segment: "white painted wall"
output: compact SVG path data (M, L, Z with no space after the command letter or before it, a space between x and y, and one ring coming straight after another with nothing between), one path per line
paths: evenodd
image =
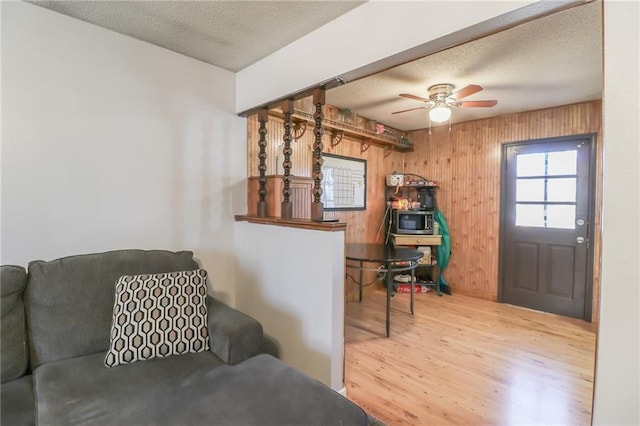
M640 247L640 148L639 98L640 94L640 50L638 44L640 37L640 2L604 1L604 76L603 121L604 156L602 284L595 383L593 425L640 425Z
M235 74L134 39L22 2L2 2L2 77L1 264L25 264L31 260L124 248L192 249L212 275L214 293L233 304L235 292L233 213L246 213L246 120L235 115Z
M330 232L289 228L240 222L236 224L236 245L238 253L237 307L260 321L266 334L276 341L283 361L338 391L343 388L344 332L344 231Z

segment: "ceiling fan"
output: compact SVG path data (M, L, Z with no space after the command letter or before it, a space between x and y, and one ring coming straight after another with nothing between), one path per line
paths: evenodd
M464 98L483 90L482 86L471 84L453 93L454 86L451 84L436 84L428 88L429 95L428 99L418 96L410 94L400 94L399 96L406 98L424 102L425 106L393 112L391 114L397 114L422 109L428 109L431 121L438 122L443 122L448 120L451 115L451 109L454 107L492 107L497 104L497 100L461 101Z

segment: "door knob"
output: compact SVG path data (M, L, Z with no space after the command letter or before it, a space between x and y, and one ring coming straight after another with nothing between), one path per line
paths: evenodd
M576 240L578 244L581 244L585 242L585 238L581 237L577 237Z

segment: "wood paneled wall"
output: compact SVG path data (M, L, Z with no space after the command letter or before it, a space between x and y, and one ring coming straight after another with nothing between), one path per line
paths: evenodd
M372 145L366 152L361 152L361 143L345 136L337 146L331 147L329 135L325 134L323 138L324 152L349 157L367 160L367 207L365 211L353 211L325 212L325 219L337 219L347 223L346 242L383 242L384 232L378 232L384 217L386 206L384 197L385 189L385 176L394 171L402 170L403 158L401 153L393 152L385 158L383 149ZM282 120L271 116L267 125L267 175L274 174L282 174L282 145L283 129ZM299 141L292 142L292 161L293 165L291 173L298 176L311 176L313 136L312 128L309 128ZM258 176L258 126L257 117L251 116L248 120L248 176Z
M331 147L329 135L327 131L323 137L324 152L349 157L367 160L367 178L366 211L350 211L324 212L325 219L336 219L347 224L345 239L347 243L384 242L385 234L382 224L386 210L385 191L385 176L394 171L402 171L403 153L393 152L385 158L383 148L372 145L367 151L361 153L361 144L357 141L345 136L337 146ZM282 120L274 117L269 117L267 128L267 174L282 174L282 147L283 127ZM314 137L311 125L299 140L292 142L292 174L299 176L311 176L312 156ZM248 120L248 176L258 176L258 125L257 116L250 116ZM350 280L346 280L347 299L353 300L357 297L358 287ZM372 272L366 272L364 276L364 282L372 282L376 275ZM333 114L335 109L325 105L325 114ZM371 291L375 286L365 290Z
M505 143L559 136L592 133L597 133L597 166L594 280L592 319L597 322L599 299L602 158L601 117L601 101L584 103L456 124L448 132L448 126L433 128L430 136L427 129L408 132L406 136L415 145L415 151L405 154L394 152L385 159L383 149L373 146L363 153L360 152L360 143L345 137L338 146L331 148L328 135L324 136L324 152L367 160L367 211L343 212L325 212L325 218L335 218L347 223L346 242L383 242L384 230L380 231L386 209L384 179L386 175L394 171L418 174L438 182L437 201L450 227L452 248L452 257L445 275L454 292L496 301L498 292L501 145ZM271 117L267 126L267 175L282 173L282 145L283 128L281 120ZM308 130L300 140L293 142L292 175L311 176L311 163L313 132ZM248 176L258 176L258 126L257 117L253 116L248 118ZM347 288L350 293L358 289L350 283ZM276 170L276 157L279 164Z
M409 132L407 136L415 145L415 152L405 154L405 170L437 181L439 185L437 196L438 207L444 214L450 229L452 252L449 267L445 275L454 292L496 301L498 292L501 147L505 143L559 136L597 133L597 170L594 278L592 320L597 321L599 296L601 205L601 158L602 154L601 127L601 101L577 104L451 125L450 133L447 126L433 128L431 134L425 129Z

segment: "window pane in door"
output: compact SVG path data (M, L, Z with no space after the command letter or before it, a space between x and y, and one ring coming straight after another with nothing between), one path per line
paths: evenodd
M557 179L548 179L547 186L547 201L558 202L576 202L576 178L559 178Z
M575 219L576 205L547 205L547 227L552 228L575 229Z
M523 154L517 155L516 170L517 177L536 176L541 176L545 175L545 153L533 153L531 154Z
M572 151L549 152L548 154L547 175L569 175L577 173L577 150L570 150Z
M529 204L516 204L516 226L545 227L545 219L544 204L537 204L533 205Z
M529 201L545 201L545 190L544 186L545 180L543 179L518 179L516 182L516 202Z

